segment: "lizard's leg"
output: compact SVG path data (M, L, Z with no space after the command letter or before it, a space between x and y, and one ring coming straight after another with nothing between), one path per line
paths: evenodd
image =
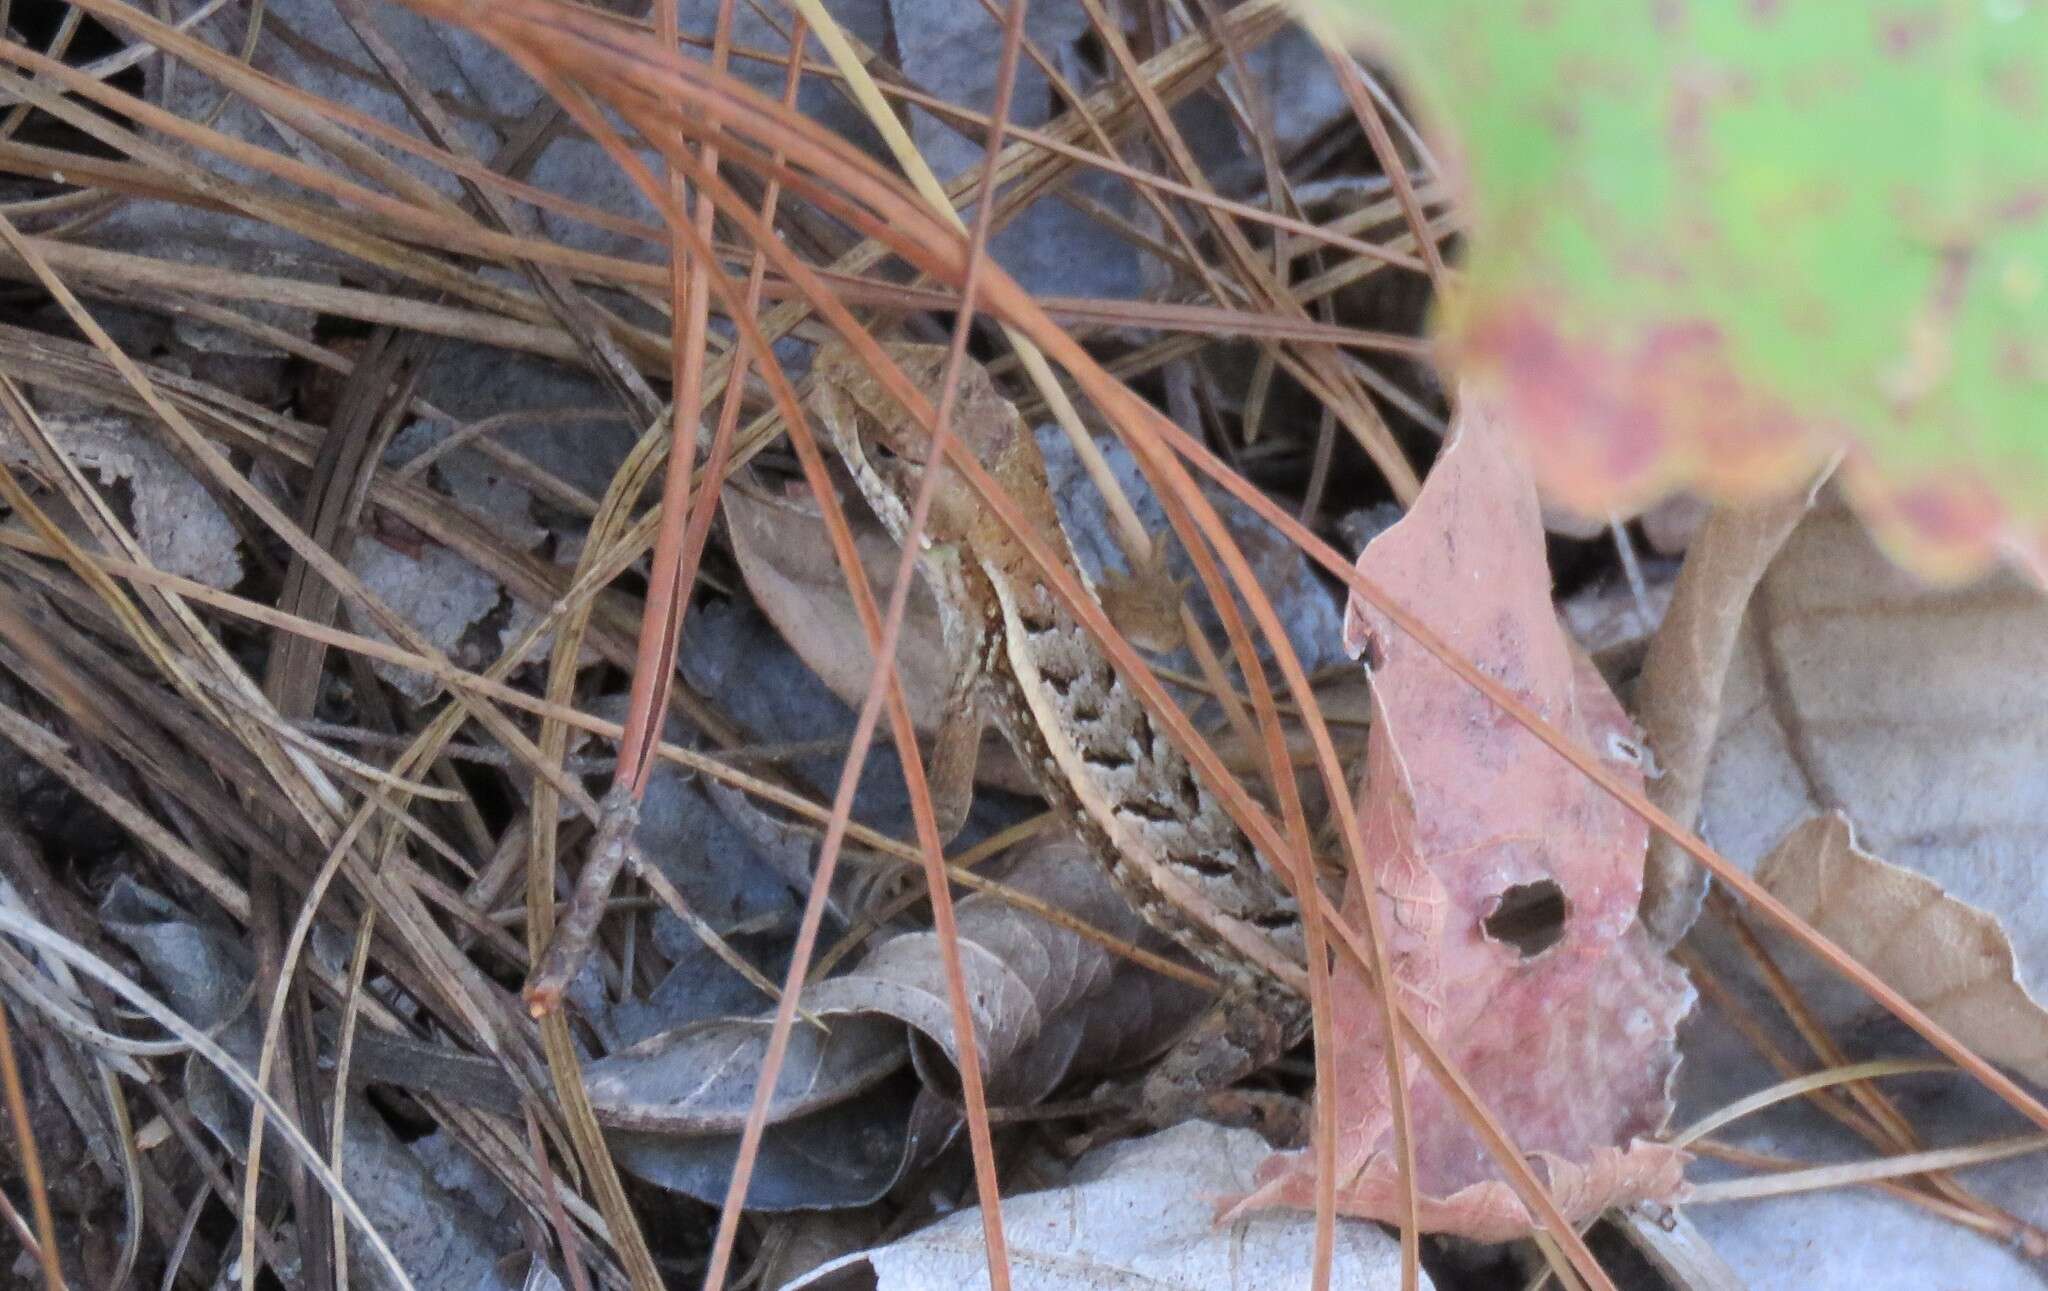
M1157 1063L1140 1086L1138 1117L1158 1128L1194 1117L1266 1128L1275 1119L1288 1120L1299 1112L1277 1113L1268 1100L1230 1092L1230 1086L1276 1061L1308 1031L1308 1002L1279 982L1264 982L1227 991ZM1291 1110L1298 1107L1296 1100L1280 1098Z
M972 706L962 715L949 710L935 735L927 765L927 779L942 844L949 844L964 825L973 800L974 784L984 726L979 713Z
M980 653L961 635L951 651L952 676L938 730L934 734L925 769L941 844L949 844L963 828L972 803L985 720L977 697L985 666Z

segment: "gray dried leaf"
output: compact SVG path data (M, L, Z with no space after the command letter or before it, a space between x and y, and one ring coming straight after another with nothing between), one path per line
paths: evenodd
M1299 548L1242 503L1205 484L1204 491L1249 562L1263 592L1270 599L1304 668L1311 672L1341 660L1341 608L1336 594L1318 577ZM1082 565L1094 581L1102 582L1106 572L1128 572L1099 492L1089 481L1070 443L1057 427L1047 425L1036 430L1061 522ZM1147 532L1167 536L1167 574L1175 580L1195 580L1194 565L1172 533L1166 514L1125 446L1113 439L1100 444L1104 455ZM1220 619L1198 580L1190 583L1189 597L1197 618L1214 641L1223 642ZM1192 659L1183 649L1168 661L1178 668L1193 670Z
M635 841L644 860L656 867L676 888L696 915L723 933L742 926L757 928L793 925L798 905L791 892L808 891L808 872L793 877L778 868L783 857L762 846L763 841L737 827L717 794L720 784L667 761L656 762L640 805ZM669 960L681 960L701 945L693 934L664 910L653 919L655 944ZM623 722L629 697L620 693L599 697L587 706L594 715ZM672 715L665 725L664 739L685 746L695 744L695 735L682 719ZM673 1026L690 1019L672 1018L667 1025Z
M243 578L238 532L214 498L177 458L126 417L115 414L57 413L44 416L52 441L88 475L96 475L103 485L127 484L129 528L153 566L219 588L231 587ZM35 458L10 428L0 427L0 451L11 465L34 467Z
M420 378L420 397L461 422L472 422L507 413L550 415L500 427L492 432L494 442L531 462L538 474L595 499L601 496L634 444L639 433L598 379L568 367L476 343L442 340Z
M1192 1122L1146 1138L1112 1144L1081 1159L1065 1186L1003 1200L1012 1286L1022 1291L1117 1291L1139 1287L1243 1289L1310 1285L1314 1217L1274 1213L1218 1225L1215 1200L1246 1191L1267 1146L1252 1132ZM869 1287L882 1291L935 1291L979 1284L987 1274L980 1212L968 1209L889 1245L841 1258L790 1286L811 1291ZM1398 1242L1372 1223L1339 1219L1331 1285L1367 1291L1401 1285ZM1434 1286L1426 1273L1417 1285Z
M769 1038L768 1018L719 1019L667 1031L585 1065L584 1078L594 1104L604 1109L610 1118L643 1120L650 1129L666 1134L703 1136L737 1133L745 1121ZM793 1030L770 1108L770 1123L782 1123L860 1096L904 1066L908 1057L901 1028L872 1013L824 1004L812 1008L808 992L805 1008L829 1030L801 1023Z
M1034 201L990 238L990 254L1029 290L1041 294L1120 298L1139 293L1138 251L1119 234L1068 203L1049 196ZM900 67L912 81L944 100L980 111L992 109L995 83L992 73L1002 45L1002 26L982 6L943 0L889 0ZM913 139L938 176L948 181L981 163L986 132L915 109L910 113ZM1026 37L1070 76L1078 65L1074 46L1088 27L1086 13L1072 0L1030 5L1025 14ZM1020 60L1009 116L1012 124L1029 127L1043 124L1056 107L1048 81L1029 58ZM1127 215L1137 206L1129 186L1118 178L1081 169L1065 181L1090 199Z
M360 1094L352 1094L346 1108L346 1149L341 1162L342 1180L418 1286L474 1286L517 1239L515 1232L492 1222L480 1209L436 1183L430 1164L412 1151ZM122 877L100 906L101 925L142 962L172 1008L196 1026L217 1031L219 1044L253 1070L260 1036L257 1014L247 1006L251 967L242 941L224 930L198 921L163 896ZM195 1055L185 1068L185 1096L196 1118L239 1159L245 1155L250 1103L209 1064ZM389 1285L366 1244L351 1230L352 1264L368 1287ZM264 1159L271 1166L290 1155L283 1138L266 1136ZM324 1128L314 1136L324 1143Z
M1798 824L1832 809L1846 814L1868 852L1934 880L1949 896L1997 916L2011 937L2021 979L2039 993L2048 981L2048 904L2039 900L2039 842L2048 826L2048 781L2039 772L2048 755L2048 596L2012 573L1999 573L1966 587L1928 588L1888 564L1839 500L1828 499L1801 524L1771 566L1752 599L1723 699L1723 717L1702 802L1702 828L1730 860L1751 868ZM1843 997L1821 1019L1833 1029L1852 1024L1875 1007Z
M352 546L347 565L371 593L411 625L440 653L453 654L469 629L498 607L505 593L499 581L444 546L424 540L415 552L403 551L366 533ZM389 684L416 703L427 702L440 686L423 674L374 660L371 667ZM375 622L351 622L353 628L374 639L390 640Z
M901 70L924 90L948 102L983 112L992 110L996 91L992 70L1001 51L1003 33L1000 18L977 5L959 5L947 0L888 0ZM925 158L945 181L982 160L983 131L959 129L956 124L918 108L910 112L913 136ZM1051 0L1025 10L1025 37L1057 62L1089 28L1086 12L1072 0ZM1044 124L1052 108L1051 88L1044 74L1028 58L1019 60L1009 120L1026 128Z
M547 530L533 520L534 497L529 489L481 454L464 448L438 456L429 467L433 478L463 510L471 514L496 537L515 551L531 551L547 537ZM451 432L448 426L418 421L395 435L383 459L386 467L402 467L446 440Z
M1264 43L1244 51L1243 63L1251 79L1250 91L1270 115L1270 142L1283 161L1313 148L1338 122L1350 119L1350 107L1316 39L1297 23L1280 26ZM1205 176L1221 192L1257 199L1267 196L1264 166L1222 101L1214 94L1197 94L1177 104L1172 115ZM1246 87L1227 72L1222 82L1241 93Z
M951 1014L932 933L917 931L882 942L856 971L807 987L802 1007L827 1023L829 1033L798 1023L778 1082L751 1208L865 1205L948 1142L959 1124L953 1089ZM960 949L991 1103L1004 1106L1036 1102L1067 1080L1111 1071L1156 1053L1186 1026L1205 1001L1200 992L1137 968L1093 942L988 895L976 894L958 905ZM709 1201L721 1198L769 1032L766 1018L701 1023L649 1040L585 1068L594 1103L614 1115L622 1110L645 1113L659 1130L619 1136L621 1165L649 1180ZM1057 838L1027 847L1007 882L1121 939L1152 938L1079 843ZM912 1055L918 1045L922 1090L891 1079Z
M962 899L956 910L963 966L977 1011L976 1034L992 1103L1029 1105L1075 1075L1113 1071L1158 1053L1191 1019L1204 1000L1199 992L1134 966L1103 947L988 893ZM935 932L906 933L878 946L858 972L818 985L821 997L841 1001L854 997L911 1025L950 1062L957 1062L950 1011ZM1025 845L1006 882L1118 939L1159 946L1082 843L1061 835Z
M402 545L366 531L354 543L347 560L351 569L387 605L414 626L433 646L462 663L482 663L483 653L471 659L472 629L506 604L506 590L498 580L446 546L425 539ZM533 520L533 494L523 485L503 473L481 455L459 449L433 462L432 474L458 508L475 518L491 536L512 550L527 551L540 545L548 531ZM448 435L446 426L416 423L395 436L383 459L386 467L399 468ZM438 689L437 682L412 671L373 660L372 667L389 684L416 703L426 702ZM387 639L375 623L357 623L355 628L377 639Z
M854 711L840 700L785 642L770 622L746 601L720 601L693 607L679 646L678 663L683 677L700 692L717 696L723 713L752 738L764 742L839 742L828 752L787 757L781 764L785 772L820 798L829 801L844 767L844 742L856 724ZM912 836L908 796L895 749L885 733L871 747L854 801L854 818L898 837Z
M880 1200L914 1167L929 1159L930 1150L920 1150L918 1137L906 1129L914 1122L912 1082L887 1081L856 1101L838 1103L769 1127L760 1143L745 1202L748 1211L764 1212L862 1207ZM616 1162L627 1171L653 1185L715 1205L722 1201L738 1156L739 1132L686 1138L665 1132L613 1131L606 1136Z
M91 225L81 241L116 253L143 254L155 260L191 267L195 283L213 271L277 278L323 286L338 286L344 279L336 257L298 234L253 218L181 203L141 199L123 203L105 220ZM171 360L215 369L219 358L266 360L282 358L284 352L267 338L188 315L173 314ZM241 294L213 301L256 323L307 341L313 338L317 313L308 307ZM198 151L191 161L210 160L208 169L256 184L275 186L250 170ZM239 102L223 120L232 128L261 122L260 115ZM212 84L187 72L178 78L182 87ZM266 145L274 141L257 123L254 130Z
M866 1205L883 1195L907 1167L901 1127L909 1121L911 1082L893 1078L907 1066L908 1052L903 1026L886 1016L823 1008L811 1011L830 1031L799 1022L792 1032L746 1204L756 1211ZM621 1114L647 1119L648 1129L613 1130L606 1136L620 1165L651 1183L713 1203L721 1200L737 1156L740 1136L771 1031L768 1017L707 1021L666 1032L585 1066L586 1087L608 1120Z

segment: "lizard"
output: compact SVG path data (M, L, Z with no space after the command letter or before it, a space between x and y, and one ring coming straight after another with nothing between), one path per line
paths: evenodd
M1141 918L1186 950L1218 979L1222 992L1213 1008L1143 1081L1138 1113L1155 1125L1170 1123L1191 1106L1276 1058L1306 1033L1309 1013L1302 995L1238 945L1247 932L1260 937L1289 964L1305 960L1300 911L1290 891L1082 624L1043 584L1031 555L955 469L941 465L917 555L938 606L953 677L947 718L928 760L943 833L957 828L965 813L982 722L993 722L1014 749L1033 786L1073 827ZM810 406L869 506L899 543L905 542L930 443L929 432L891 397L848 346L836 339L823 344L813 362ZM963 444L988 470L1087 593L1102 603L1102 594L1077 561L1058 517L1042 454L1025 421L980 365L965 359L951 425ZM935 389L947 352L939 346L890 344L885 349L919 388ZM1221 934L1222 922L1236 923L1236 938Z

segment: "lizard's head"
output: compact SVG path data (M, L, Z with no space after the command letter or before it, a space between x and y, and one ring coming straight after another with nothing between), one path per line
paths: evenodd
M869 505L900 543L908 531L912 505L922 484L930 443L929 431L881 387L860 357L835 339L821 347L813 363L812 406ZM998 393L985 369L970 360L963 363L950 424L960 443L978 459L1036 521L1050 504L1044 465L1036 443L1014 407ZM925 545L947 544L987 553L1003 544L1004 527L964 477L950 466L940 466L925 530ZM947 355L943 346L894 344L887 351L914 384L935 402ZM1058 534L1056 519L1048 532Z

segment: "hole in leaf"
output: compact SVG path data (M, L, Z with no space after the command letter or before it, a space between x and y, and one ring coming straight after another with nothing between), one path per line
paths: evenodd
M1568 905L1559 886L1554 881L1546 880L1512 886L1504 891L1481 924L1487 937L1513 947L1523 959L1529 959L1549 949L1562 938Z

